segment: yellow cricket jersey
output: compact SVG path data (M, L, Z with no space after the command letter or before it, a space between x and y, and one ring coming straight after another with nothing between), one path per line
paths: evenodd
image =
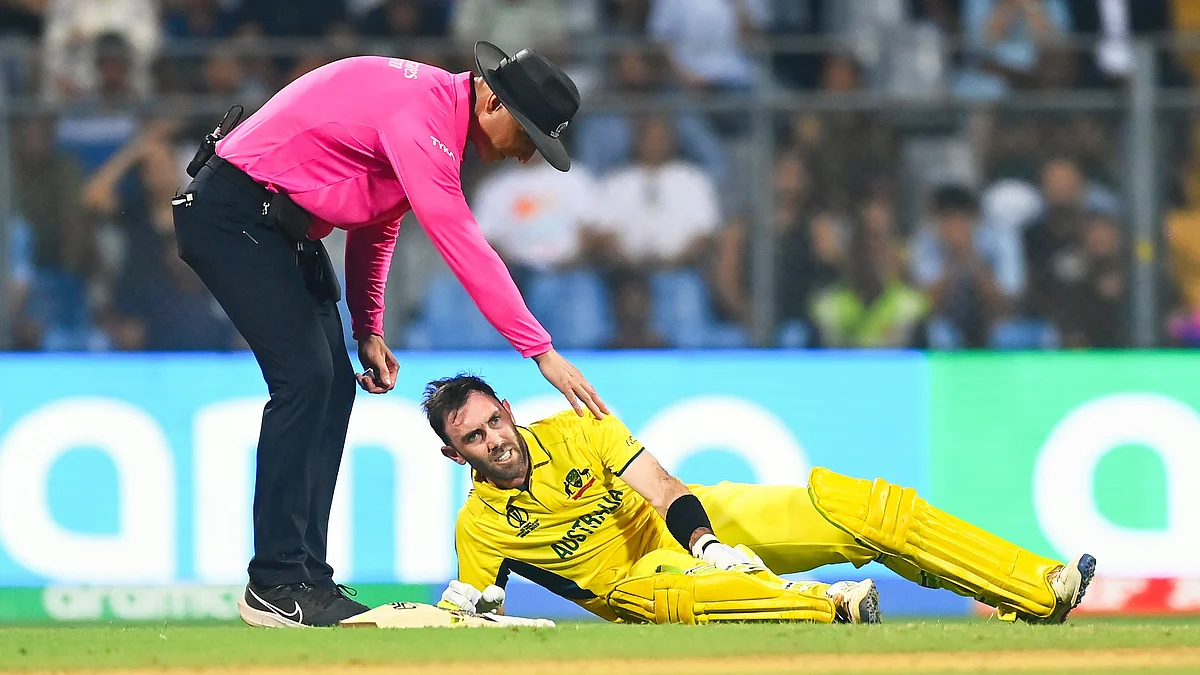
M481 589L492 583L504 587L512 571L584 607L603 618L616 619L603 600L617 581L625 577L636 560L656 548L673 547L683 552L651 505L619 477L644 448L615 416L610 415L601 420L565 411L525 427L518 427L531 453L531 476L528 490L497 488L476 475L474 485L457 517L456 546L459 564L458 579Z

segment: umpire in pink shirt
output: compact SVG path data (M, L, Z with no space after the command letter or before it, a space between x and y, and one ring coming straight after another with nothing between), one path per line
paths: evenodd
M335 581L326 554L330 509L357 384L377 395L394 388L399 366L383 336L384 288L402 216L412 209L429 238L492 325L564 395L578 414L605 415L607 408L582 374L554 350L550 336L527 308L504 264L482 235L462 192L460 168L469 146L486 162L512 158L525 163L538 151L556 169L567 171L571 162L559 137L579 108L579 90L561 70L532 50L510 56L482 41L474 48L479 77L399 58L354 57L323 66L297 79L219 141L211 158L199 153L193 182L172 202L179 252L213 294L252 349L269 389L258 445L254 506L254 556L248 565L249 583L238 605L246 622L266 626L330 625L368 609ZM342 293L320 240L335 228L346 230L345 294L364 374L356 375L343 344L337 303Z

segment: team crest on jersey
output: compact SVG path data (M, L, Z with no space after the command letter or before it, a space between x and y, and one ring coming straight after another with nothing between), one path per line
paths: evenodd
M528 511L518 506L513 505L509 505L506 511L506 520L510 526L517 530L517 538L523 538L533 531L540 527L540 520L536 519L531 520Z
M571 469L566 476L564 480L564 490L567 496L574 500L578 500L595 482L595 478L589 469L585 468L583 469Z

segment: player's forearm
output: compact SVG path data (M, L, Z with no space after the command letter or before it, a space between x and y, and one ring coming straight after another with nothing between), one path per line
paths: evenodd
M657 500L652 501L652 505L661 517L666 519L669 510L676 500L685 495L691 495L690 490L677 478L668 475L663 478L661 491Z
M695 552L697 542L706 535L715 535L708 515L699 500L677 479L673 479L675 482L674 495L667 503L665 508L659 511L675 539L688 551Z
M688 551L694 551L696 544L704 535L711 535L715 536L715 534L711 528L707 527L700 527L694 530L688 543Z
M662 517L673 537L687 550L694 552L697 542L707 534L713 534L711 523L702 504L679 479L666 472L650 453L641 452L629 465L621 475L656 511Z

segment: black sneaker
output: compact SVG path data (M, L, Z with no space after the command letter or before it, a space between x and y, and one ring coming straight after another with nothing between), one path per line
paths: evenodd
M344 619L369 611L369 606L351 599L358 594L354 588L341 584L335 584L331 579L313 583L315 593L322 594L331 610L341 613L345 613Z
M344 607L334 607L329 595L306 583L259 587L250 583L238 602L239 614L244 622L253 626L290 628L334 626L342 620L357 613L347 613Z

